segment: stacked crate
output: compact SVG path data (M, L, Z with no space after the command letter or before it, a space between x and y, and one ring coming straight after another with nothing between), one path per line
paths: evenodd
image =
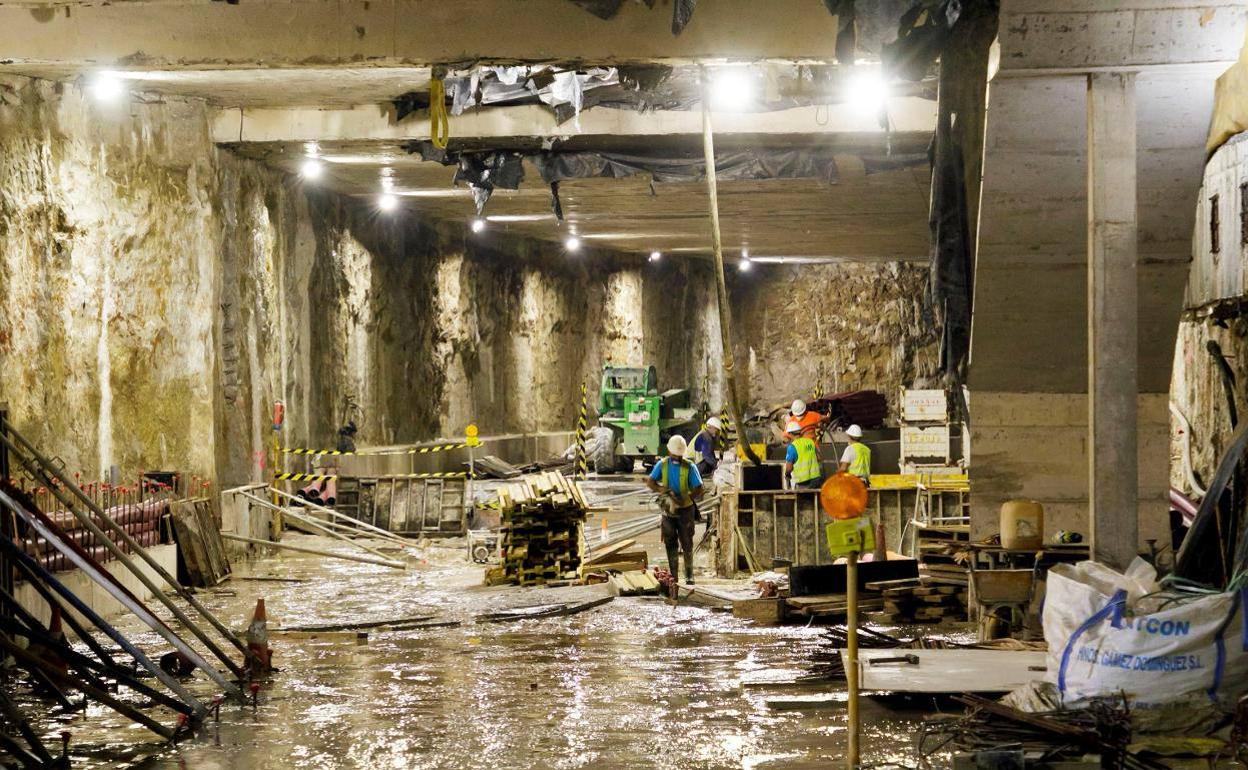
M883 597L883 611L867 615L869 620L885 623L935 623L943 621L965 621L967 616L967 591L955 585L937 584L924 578L916 580L887 581L879 583L868 583L866 588L879 590Z
M580 488L557 472L547 472L506 485L499 492L501 566L486 570L486 583L493 585L510 583L525 586L575 579L581 562L580 533L588 508Z

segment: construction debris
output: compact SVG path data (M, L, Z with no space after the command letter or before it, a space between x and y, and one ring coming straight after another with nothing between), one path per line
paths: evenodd
M579 578L581 528L589 508L577 484L554 472L548 472L502 486L498 493L501 520L500 547L503 563L501 567L486 569L485 581L491 585L509 583L527 586Z
M578 603L566 603L539 605L478 615L475 619L478 623L485 623L506 622L530 619L571 616L611 602L616 597L606 596Z
M1028 756L1028 765L1079 759L1088 754L1101 755L1101 766L1125 770L1162 770L1168 766L1138 755L1128 749L1132 734L1130 714L1124 706L1099 701L1088 708L1033 714L972 695L961 695L954 699L968 707L966 715L955 717L940 717L927 722L922 729L918 745L919 754L925 765L937 755L954 749L969 752L985 751L1007 746Z
M967 592L954 585L935 583L928 579L889 581L868 584L868 590L878 590L882 592L883 604L881 611L867 616L872 621L891 624L906 623L932 623L944 621L965 621L967 616Z
M170 506L172 527L177 544L181 568L179 577L185 576L187 585L198 587L209 587L217 585L230 575L230 567L223 540L220 535L220 526L212 509L212 502L205 497L191 500L174 501Z

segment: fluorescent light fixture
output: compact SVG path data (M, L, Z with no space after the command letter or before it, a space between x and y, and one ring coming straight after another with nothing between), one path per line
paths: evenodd
M754 80L745 68L731 67L714 71L711 77L710 88L711 105L716 109L732 111L743 109L753 102L755 86Z
M300 174L304 179L311 180L319 179L322 175L323 171L323 166L322 162L315 158L307 158L301 165L300 170Z
M398 198L392 193L387 192L380 195L377 200L377 204L379 209L384 212L392 212L398 207Z
M655 250L650 253L649 258L649 262L656 262L660 260L662 256L662 252Z
M575 235L570 235L565 239L564 244L566 250L570 252L575 252L579 250L581 245L581 241L579 237Z
M428 188L424 189L411 189L402 191L400 194L408 197L467 197L472 193L466 188Z
M861 114L873 116L878 115L883 108L889 95L889 87L882 74L878 69L871 69L855 73L850 77L845 90L845 99L850 108Z
M489 215L484 218L490 222L527 222L553 220L556 217L552 214L522 214L518 215Z
M486 220L480 217L473 218L470 225L472 232L479 233L485 230L486 226Z
M100 71L91 76L88 85L89 92L96 101L103 102L115 102L125 94L126 88L122 75L114 71Z

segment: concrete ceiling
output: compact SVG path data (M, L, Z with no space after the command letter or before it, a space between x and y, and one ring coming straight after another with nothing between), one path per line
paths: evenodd
M726 0L703 4L681 37L670 35L670 7L625 3L617 17L604 22L565 0L473 0L439 4L420 0L359 0L331 5L311 0L245 0L241 5L165 0L153 2L25 4L0 3L0 71L84 83L101 70L119 71L134 95L202 98L218 109L211 131L220 145L295 174L310 150L319 155L328 171L317 184L351 195L374 198L385 188L402 197L401 214L467 221L476 213L467 189L450 187L454 169L408 156L402 145L429 137L426 112L397 121L390 101L404 93L428 90L433 65L464 66L472 62L577 62L581 66L629 63L758 62L829 64L833 59L837 22L821 0ZM935 104L911 91L890 101L890 132L883 132L873 115L859 115L837 104L752 113L715 113L714 122L719 146L821 147L834 153L840 178L832 184L810 178L720 182L721 219L729 255L747 248L752 257L828 260L926 259L928 175L925 165L866 175L862 158L924 151L935 121ZM711 246L704 184L654 184L647 178L573 180L560 184L565 223L550 214L550 191L531 167L520 190L497 190L486 208L490 231L561 241L572 231L593 246L626 252L707 255ZM596 107L561 125L543 106L482 107L451 119L453 147L481 148L554 146L596 150L663 145L700 156L701 114L693 111L645 112ZM906 1L882 0L860 14L862 54L872 58Z

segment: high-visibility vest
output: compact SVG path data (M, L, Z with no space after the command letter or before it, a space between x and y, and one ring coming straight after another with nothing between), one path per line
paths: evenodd
M681 507L687 507L693 503L690 493L689 481L691 464L687 462L679 462L679 472L678 483L679 487L678 502ZM671 457L661 460L660 485L664 490L670 489L669 482L669 469L671 462Z
M871 451L869 447L864 444L859 442L850 444L855 450L855 459L849 464L848 471L849 473L865 480L869 478L870 474L870 467Z
M793 483L800 483L819 478L822 474L816 446L812 439L805 437L798 437L791 442L797 453L797 458L793 465L792 478Z

